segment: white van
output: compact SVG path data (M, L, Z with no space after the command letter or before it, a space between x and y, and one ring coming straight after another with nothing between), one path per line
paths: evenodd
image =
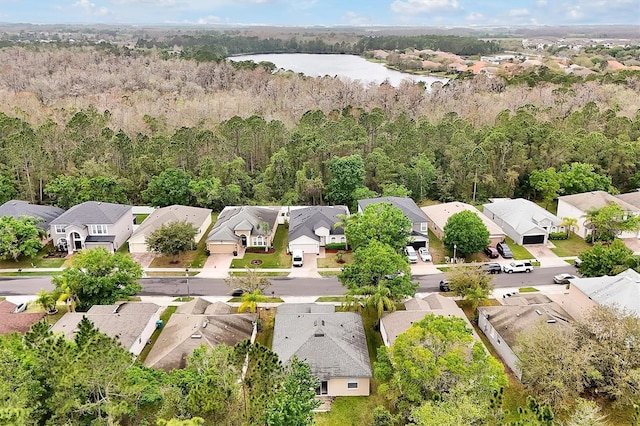
M292 255L292 265L295 267L299 267L303 266L303 262L304 252L301 250L293 250Z
M406 246L405 248L405 252L407 256L409 263L414 264L418 262L418 257L415 250L412 246Z

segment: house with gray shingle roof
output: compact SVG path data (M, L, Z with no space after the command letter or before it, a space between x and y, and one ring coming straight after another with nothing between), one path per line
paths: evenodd
M584 239L590 231L585 217L587 210L594 209L616 204L622 208L626 214L633 215L640 215L640 208L625 200L630 196L615 196L603 191L593 191L584 193L562 196L558 197L558 201L557 216L562 217L577 218L577 228L574 228L574 232ZM638 231L630 231L621 233L620 238L638 238Z
M289 252L300 250L306 253L320 254L320 247L333 243L346 243L346 239L343 227L335 228L335 224L342 221L339 216L344 215L349 216L349 209L345 206L313 206L304 208L298 209L290 211L289 224L288 246Z
M76 312L68 312L52 326L51 331L55 333L63 333L67 339L72 340L83 317L91 321L100 332L117 339L124 348L135 355L139 355L149 340L156 328L156 324L164 308L152 303L125 302L111 305L94 305L86 313Z
M285 304L278 308L275 321L272 349L284 364L290 361L294 356L309 363L312 372L320 381L320 386L317 390L317 395L336 396L368 396L370 391L370 382L372 372L362 320L359 314L351 312L335 312L335 307L310 304Z
M45 230L49 233L49 226L52 221L64 213L63 209L53 206L37 205L29 203L25 201L15 200L10 200L0 206L0 217L5 216L11 216L17 219L22 216L35 217L38 221L37 226Z
M362 213L367 206L371 204L382 203L389 203L401 210L404 214L412 223L411 240L411 245L417 249L421 247L428 247L429 240L428 233L428 219L426 215L417 205L414 200L408 197L385 196L385 197L372 198L368 199L358 200L358 212Z
M213 347L223 344L232 346L245 340L255 341L257 331L256 324L256 314L246 313L231 313L231 307L225 303L219 302L213 303L201 298L195 299L178 307L162 330L154 345L145 360L145 366L167 370L182 368L186 366L188 357L198 348L203 345Z
M545 327L561 328L568 327L573 320L572 316L557 303L552 301L544 295L535 295L524 294L511 297L504 301L509 305L478 307L478 326L505 363L520 380L522 376L522 372L519 366L519 359L516 354L518 336L530 330L538 324Z
M534 203L525 199L520 198L516 199L492 199L490 203L483 205L483 214L500 227L515 243L520 245L529 244L546 244L550 232L559 232L565 230L560 225L562 221L556 216Z
M197 232L194 238L194 247L203 238L211 223L211 210L209 209L187 206L175 205L165 207L156 209L144 220L142 224L135 229L129 240L129 251L132 253L144 253L149 251L146 241L147 237L162 226L170 223L179 222L185 222L196 228Z
M242 206L236 207L226 206L220 214L214 226L207 237L207 248L210 253L230 253L240 251L240 247L254 246L269 247L273 245L273 241L277 229L280 210L266 207Z
M134 219L131 206L126 205L102 202L88 201L72 207L50 222L50 234L55 246L70 253L80 250L98 247L103 247L112 253L128 240L133 231L133 223Z

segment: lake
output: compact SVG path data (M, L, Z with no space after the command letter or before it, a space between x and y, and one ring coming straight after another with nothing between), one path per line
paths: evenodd
M257 63L264 61L272 62L279 68L305 74L310 77L333 76L354 80L358 80L364 84L373 83L379 84L387 80L392 85L397 87L405 78L415 81L424 81L428 87L435 82L446 83L449 79L423 75L415 75L404 73L386 68L383 64L370 62L361 57L352 55L326 54L307 54L297 53L295 54L263 54L236 56L228 58L233 61L252 60Z

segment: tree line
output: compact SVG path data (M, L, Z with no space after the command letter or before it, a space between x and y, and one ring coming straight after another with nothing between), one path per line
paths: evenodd
M87 200L158 205L187 204L217 209L233 204L313 204L334 203L352 205L354 200L379 194L409 196L417 200L484 200L490 196L544 198L599 189L623 192L640 187L640 112L631 118L619 115L614 109L602 110L591 102L562 119L547 119L545 112L533 107L501 112L493 126L474 127L470 121L450 112L437 124L424 117L416 120L403 113L393 119L381 109L346 108L325 113L319 110L307 111L291 129L279 121L255 115L245 118L237 116L217 124L181 128L166 133L161 118L146 116L147 132L134 134L110 127L111 113L91 107L77 112L61 125L50 119L36 126L19 117L0 113L0 201L18 197L33 202L49 202L66 208Z

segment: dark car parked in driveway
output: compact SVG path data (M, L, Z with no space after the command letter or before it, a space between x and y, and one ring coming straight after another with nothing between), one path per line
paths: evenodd
M492 259L497 258L499 257L499 253L497 249L495 247L489 246L483 250L484 254L488 257Z
M513 258L513 254L506 242L500 242L502 243L498 243L496 247L498 252L502 255L503 258L508 259Z

